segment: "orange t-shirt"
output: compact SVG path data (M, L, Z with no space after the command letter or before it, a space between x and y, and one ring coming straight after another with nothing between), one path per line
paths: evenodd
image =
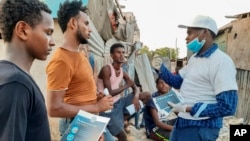
M96 87L95 82L93 76L93 72L88 60L82 53L78 52L72 52L65 49L59 47L55 52L52 57L52 58L49 63L46 70L47 76L47 89L51 91L66 90L66 93L64 97L64 102L74 105L80 105L95 104L97 99L96 92Z

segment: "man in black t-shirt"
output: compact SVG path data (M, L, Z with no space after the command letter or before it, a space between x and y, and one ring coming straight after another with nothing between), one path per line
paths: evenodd
M43 3L38 0L2 0L0 6L0 28L3 39L5 43L5 50L3 60L0 60L0 141L51 141L48 119L44 98L39 88L30 75L30 69L34 60L36 59L45 60L51 49L55 44L52 38L53 29L54 24L51 15L51 10Z

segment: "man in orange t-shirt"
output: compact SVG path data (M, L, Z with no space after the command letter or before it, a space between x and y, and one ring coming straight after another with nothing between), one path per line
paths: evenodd
M66 130L69 125L80 109L94 114L105 111L109 109L113 108L113 102L111 96L106 96L97 101L97 90L93 76L93 72L88 60L83 53L79 51L79 45L88 43L87 41L90 37L91 30L89 26L89 22L88 17L86 13L86 7L82 7L82 1L66 1L60 5L60 8L58 12L58 22L61 28L64 35L64 40L61 47L57 48L50 61L47 67L46 74L47 72L47 86L48 92L47 96L48 108L48 112L51 117L61 117L59 127L62 136Z

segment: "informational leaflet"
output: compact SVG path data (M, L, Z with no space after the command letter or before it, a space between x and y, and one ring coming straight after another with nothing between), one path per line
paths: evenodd
M110 119L110 118L100 116L96 115L80 110L74 119L69 127L66 132L61 139L61 141L98 141L99 138L104 131Z
M177 95L175 91L171 90L167 93L153 98L153 100L156 106L158 111L166 116L169 115L170 111L171 111L172 107L171 107L166 103L169 101L170 101L176 104L181 102L182 101L182 97L179 95Z
M126 108L130 115L133 115L136 111L135 112L135 108L134 104L132 104L126 107ZM141 109L144 107L143 103L140 99L139 101Z

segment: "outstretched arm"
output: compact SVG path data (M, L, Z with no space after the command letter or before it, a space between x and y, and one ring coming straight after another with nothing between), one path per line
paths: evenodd
M175 75L170 72L165 66L166 65L162 64L159 71L159 77L163 79L166 83L173 87L177 89L180 89L181 85L183 81L183 78L178 74Z

